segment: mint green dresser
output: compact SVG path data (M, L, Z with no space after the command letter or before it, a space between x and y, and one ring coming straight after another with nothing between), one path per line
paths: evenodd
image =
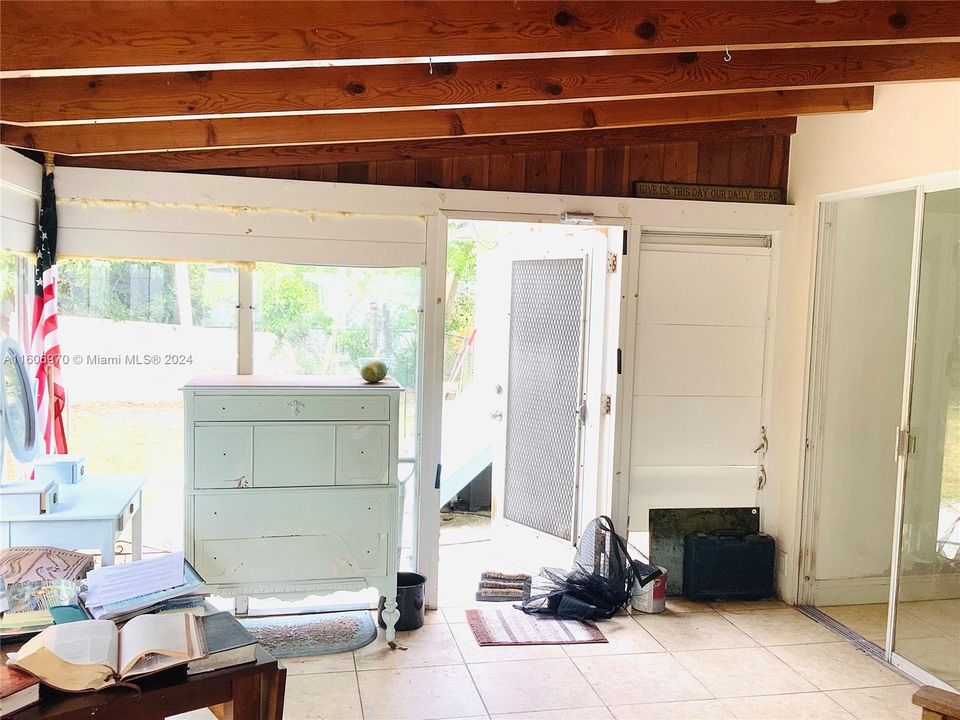
M397 618L396 591L399 544L399 497L397 471L399 400L402 388L390 378L372 385L353 379L313 377L274 377L249 375L198 377L183 387L185 420L185 554L214 594L236 598L238 612L246 612L247 597L299 597L336 591L375 588L386 598L387 641L392 641Z

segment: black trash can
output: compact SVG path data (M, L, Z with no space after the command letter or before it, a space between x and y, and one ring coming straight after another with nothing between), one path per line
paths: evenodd
M426 578L418 573L408 572L399 572L397 576L398 580L398 588L397 599L400 616L395 629L401 631L406 631L418 629L424 625L424 603ZM382 616L386 599L382 595L379 602L378 621L381 628L387 628Z

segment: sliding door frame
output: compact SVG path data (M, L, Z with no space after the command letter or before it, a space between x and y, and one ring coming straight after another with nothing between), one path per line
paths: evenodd
M824 342L830 325L830 294L834 265L836 204L842 200L858 199L913 190L915 194L914 216L903 387L901 402L900 429L909 433L914 370L922 243L924 199L927 193L960 188L960 172L948 172L819 196L819 230L814 244L815 268L811 291L812 295L805 414L806 437L803 467L801 473L803 488L800 564L798 579L798 599L800 605L813 605L815 601L815 582L817 526L821 481L820 439L823 428L822 412L824 371L829 351ZM947 684L894 651L900 581L901 543L906 484L907 455L894 444L892 451L897 452L897 474L885 644L882 657L889 663L924 683L949 688Z

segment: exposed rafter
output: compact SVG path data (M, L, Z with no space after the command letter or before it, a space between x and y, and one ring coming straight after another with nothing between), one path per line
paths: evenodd
M813 44L834 45L960 39L960 3L911 1L814 3L810 0L687 2L516 2L512 1L424 2L359 1L277 2L270 0L167 2L132 0L104 3L85 0L5 0L0 6L0 64L5 71L124 67L154 65L316 61L555 52L704 50L731 47L798 47Z
M723 52L664 54L535 60L259 70L245 70L9 79L3 81L0 96L0 118L4 123L41 124L118 119L237 115L435 107L439 105L524 103L672 94L681 95L777 88L822 87L960 77L960 43L737 51L730 63L723 60Z
M873 86L811 90L793 90L548 105L467 108L454 110L376 112L313 116L292 116L97 124L93 125L32 127L4 125L0 129L1 142L11 146L72 155L238 147L268 145L387 141L582 130L787 117L803 114L870 110L873 103Z

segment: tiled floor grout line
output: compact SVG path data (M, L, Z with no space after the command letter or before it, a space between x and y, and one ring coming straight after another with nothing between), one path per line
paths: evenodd
M356 656L356 651L351 652L354 669L353 673L357 689L357 695L360 707L360 711L361 718L366 718L363 701L363 695L359 683L359 673ZM375 638L373 642L377 642L377 638Z
M843 638L797 642L763 644L753 635L744 630L718 610L710 609L725 618L727 623L766 651L770 657L811 684L816 689L766 694L757 697L771 698L801 695L809 696L822 695L833 705L855 714L828 693L837 693L898 688L911 683L910 678L905 678L903 683L836 688L829 690L819 688L798 669L771 651L776 648L785 648L809 645L824 645L845 643ZM659 640L643 626L635 614L628 614L642 631L648 634L662 649L653 651L623 651L603 655L569 656L566 647L561 647L563 654L561 658L542 658L546 659L564 659L573 664L578 674L594 693L601 704L593 707L602 707L612 715L612 708L630 705L644 705L649 703L625 703L614 705L607 704L596 688L586 676L577 661L581 659L592 660L640 655L668 654L702 689L706 696L704 702L718 702L729 710L730 703L753 695L738 696L727 698L719 698L701 682L676 656L681 653L696 652L698 650L670 650L660 644ZM465 623L451 623L447 615L439 609L440 618L429 625L444 625L456 646L458 661L435 664L383 668L373 667L360 670L356 653L351 653L355 685L362 717L366 718L364 702L359 683L359 672L396 671L442 667L465 667L484 712L489 719L492 715L486 700L481 693L471 666L477 665L527 662L541 658L523 658L468 662L457 637L453 635L453 626ZM343 672L342 670L332 670L324 672L299 673L296 675L325 674ZM687 702L683 700L653 701L665 704ZM579 708L559 708L559 712L566 710L574 711ZM704 651L741 648L709 648ZM890 669L885 663L877 663L882 667ZM681 613L685 615L694 615L702 613Z
M672 651L666 650L671 657L684 671L688 673L693 680L709 695L711 699L720 701L721 699L714 694L703 682L676 657L675 652L684 652L682 651Z
M464 663L465 666L476 693L484 709L484 712L488 718L492 717L492 713L490 711L477 684L475 677L474 677L469 664Z

